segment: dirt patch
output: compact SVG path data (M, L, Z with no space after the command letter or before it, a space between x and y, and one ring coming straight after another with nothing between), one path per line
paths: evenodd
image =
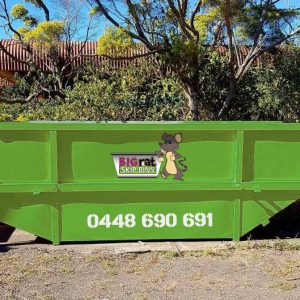
M229 244L218 248L214 247L197 251L164 251L156 252L115 254L114 252L105 250L95 250L90 253L56 247L1 247L0 252L0 299L184 299L300 299L300 243L289 243L289 241L273 241L271 242L249 242Z

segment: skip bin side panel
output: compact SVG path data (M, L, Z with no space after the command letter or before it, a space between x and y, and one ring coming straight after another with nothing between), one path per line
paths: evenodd
M172 239L216 239L220 238L227 239L232 238L233 230L233 202L229 200L233 195L229 192L223 196L218 192L168 192L125 192L121 193L115 192L93 193L63 193L62 218L62 241L74 241L78 240L91 241L103 240Z
M62 211L62 241L78 241L123 240L188 239L228 239L232 238L232 209L231 204L220 200L218 203L214 202L188 203L161 203L154 207L152 203L112 204L71 204L63 206ZM227 223L223 217L223 214L228 216Z
M244 172L244 182L275 182L279 183L290 182L300 182L300 131L275 131L252 131L245 134Z
M1 194L0 199L0 218L1 222L33 234L51 241L53 240L53 213L50 194L43 194L36 196L31 195L33 194L25 194L19 193L17 194Z
M50 183L51 179L50 158L49 133L46 131L0 131L0 161L1 165L0 172L0 184L11 183L15 184L26 183L32 183L34 182L39 184L48 182Z
M29 124L28 131L15 125L14 130L0 130L0 156L3 167L0 172L0 222L25 230L50 240L57 244L61 241L133 240L138 239L179 239L183 238L212 239L238 238L260 224L266 224L273 215L300 197L300 162L298 153L300 149L300 126L277 123L261 124L225 123L203 124L199 123L123 124L75 124L59 125ZM152 152L159 151L159 144L165 131L171 134L181 132L183 139L179 146L178 153L185 157L188 170L184 174L183 181L174 181L171 175L166 181L163 177L154 178L118 178L111 154L115 152L121 153ZM43 191L39 190L42 185L49 185ZM26 185L26 192L21 188ZM38 125L45 130L40 131ZM292 186L294 191L288 189Z
M111 182L122 185L129 183L141 183L142 178L118 178L112 159L112 153L153 153L160 150L159 144L162 140L163 131L153 131L149 126L149 130L141 131L129 130L109 131L89 131L85 132L73 131L62 131L58 133L58 148L59 180L59 184L70 183L100 183ZM235 177L235 166L236 132L232 131L223 132L219 131L194 131L180 130L183 139L179 146L177 152L186 158L185 162L188 167L188 172L183 173L185 182L228 182L233 182ZM147 178L148 183L154 182L164 184L166 181L160 176L157 178ZM170 134L176 134L176 129L167 132ZM170 177L167 182L173 181Z

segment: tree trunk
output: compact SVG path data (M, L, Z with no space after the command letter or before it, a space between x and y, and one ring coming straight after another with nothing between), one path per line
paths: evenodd
M165 62L164 60L163 64L158 56L156 59L156 61L159 67L159 71L162 77L167 76L168 66L173 73L177 75L177 77L180 82L181 86L182 86L189 110L189 114L192 116L193 120L199 120L200 115L199 112L199 98L200 94L199 87L199 82L198 67L194 67L199 65L198 56L194 57L194 63L193 67L195 68L194 76L189 77L185 69L180 65L178 65L178 59L175 64L174 61Z
M183 83L183 88L184 92L187 102L189 110L189 112L192 116L193 120L199 120L200 115L199 112L199 94L198 89L191 85L187 83Z
M221 118L225 116L228 111L229 108L232 101L236 94L237 82L235 79L232 79L230 83L230 88L228 93L227 94L226 98L220 111L219 112L218 117Z

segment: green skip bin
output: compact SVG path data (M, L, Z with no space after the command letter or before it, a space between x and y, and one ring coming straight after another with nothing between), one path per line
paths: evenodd
M25 123L0 123L0 235L2 241L7 240L13 228L19 228L58 244L68 242L113 240L184 239L230 239L237 240L259 225L268 223L270 218L295 201L300 198L300 124L287 124L279 122L112 122L105 123L87 122L25 122Z

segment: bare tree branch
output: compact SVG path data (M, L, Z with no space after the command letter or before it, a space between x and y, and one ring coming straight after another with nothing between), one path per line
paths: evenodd
M34 100L40 95L43 93L41 91L32 94L26 98L21 97L12 99L8 99L6 98L0 97L0 103L11 104L26 104L33 101Z
M97 4L98 8L105 17L114 25L119 28L122 28L124 31L125 32L131 36L132 38L137 39L144 43L149 49L149 50L153 50L156 48L146 39L145 39L141 36L136 34L129 30L128 30L123 26L122 26L116 21L102 4L100 0L95 0L95 1Z
M188 39L193 39L191 32L198 38L199 36L199 34L197 30L188 25L185 18L181 15L179 11L176 7L173 1L174 0L167 0L168 3L170 8L174 15L177 19L179 23L179 25L182 31Z
M35 0L39 6L44 12L46 21L50 21L50 15L48 7L46 6L43 0Z
M14 61L28 65L28 61L27 60L23 60L18 58L7 49L9 47L4 46L4 42L2 39L0 42L0 50L2 51Z
M202 4L202 0L198 0L191 14L190 23L191 27L194 29L195 29L194 22L195 22L195 18L200 9L200 8Z
M264 54L263 53L268 51L281 44L292 37L298 34L299 32L300 34L300 27L298 28L289 34L287 35L283 38L264 48L258 51L258 55Z

